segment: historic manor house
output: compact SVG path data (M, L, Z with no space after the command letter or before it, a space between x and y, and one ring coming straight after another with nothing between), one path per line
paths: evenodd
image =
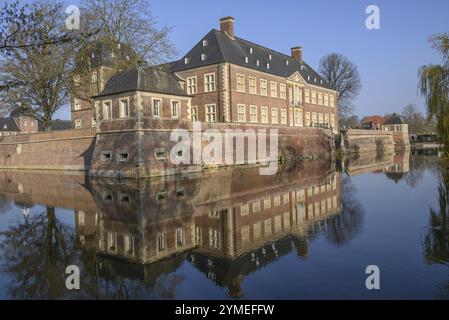
M145 75L160 75L154 79L138 76L126 76L132 74L126 71L113 76L109 84L108 72L111 59L107 49L92 53L92 92L95 97L96 115L92 112L92 101L85 101L74 96L72 103L72 126L76 129L96 127L98 119L102 122L137 117L131 99L120 94L133 90L142 91L151 87L151 97L142 105L149 110L142 110L148 118L170 120L169 119L209 122L242 123L276 126L331 128L336 133L338 129L337 93L329 87L328 83L302 59L302 47L291 48L291 56L286 55L237 37L234 33L234 17L220 18L220 31L213 29L207 34L180 60L146 69L157 69L157 72L146 72ZM168 81L170 88L164 83L158 84L154 81Z

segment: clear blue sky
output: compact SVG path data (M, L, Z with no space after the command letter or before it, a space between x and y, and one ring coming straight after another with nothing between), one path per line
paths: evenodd
M316 68L321 57L331 52L342 53L358 66L362 81L362 91L355 102L356 108L355 113L360 116L398 112L408 103L415 103L421 111L425 111L425 101L417 95L418 69L423 64L440 63L440 57L430 48L428 37L434 33L449 32L449 0L443 0L381 0L308 0L260 1L252 0L237 0L216 1L204 0L182 1L153 0L151 4L153 14L157 17L160 24L174 27L170 36L178 51L178 58L182 57L196 42L212 28L219 28L218 19L223 16L231 15L235 17L235 34L240 37L288 54L292 46L302 45L304 60ZM372 3L380 8L381 30L369 30L365 28L365 8ZM60 117L66 117L67 112L60 112Z

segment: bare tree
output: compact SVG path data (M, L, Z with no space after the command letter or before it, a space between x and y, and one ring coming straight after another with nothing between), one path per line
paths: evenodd
M335 53L331 53L321 58L319 65L319 72L324 79L329 83L332 88L338 92L339 98L339 118L342 120L348 117L352 114L353 109L352 100L359 94L361 87L361 81L357 67L357 66L341 54Z
M70 42L60 42L54 43L53 39L60 34L64 24L62 11L63 7L61 3L51 2L38 2L31 5L33 17L37 17L38 23L33 26L33 34L26 34L16 39L17 47L9 48L9 54L1 61L0 70L0 83L14 84L1 93L0 102L8 111L15 110L43 122L45 129L49 127L54 113L67 103L68 93L67 81L74 52L74 44ZM38 46L27 46L33 42L43 44Z
M409 133L420 134L434 132L435 130L435 124L434 119L430 118L426 118L417 108L414 104L410 103L405 106L401 114L404 120L409 126Z
M83 21L82 25L92 30L101 30L95 35L94 39L99 40L108 45L113 50L113 54L118 58L121 50L118 45L126 45L131 47L138 55L135 59L144 59L151 64L156 64L167 61L167 59L172 58L176 52L175 48L168 37L172 27L163 27L159 29L157 26L157 20L151 13L149 0L82 0Z

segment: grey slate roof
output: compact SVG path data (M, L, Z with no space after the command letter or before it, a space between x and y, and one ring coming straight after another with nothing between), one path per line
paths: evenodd
M403 118L400 115L394 114L386 118L386 120L384 124L387 125L401 124L405 124L405 122Z
M309 84L332 89L326 81L311 67L306 62L301 63L292 57L237 37L231 38L223 32L213 29L205 36L180 60L175 63L171 66L171 71L175 72L208 65L226 62L253 69L286 78L298 71L304 80ZM206 54L206 60L201 59L201 54ZM207 46L203 46L203 40L207 40ZM185 64L185 58L189 59L189 63ZM268 58L271 54L271 60ZM248 62L245 61L248 57ZM259 65L256 64L259 60ZM269 63L269 68L266 67Z
M130 70L120 72L111 78L107 83L103 91L97 97L120 93L136 91L141 91L166 94L181 96L188 96L183 89L174 75L163 71L162 70L144 65L139 65L139 66Z
M6 132L4 131L6 131L10 132L15 131L19 132L20 130L12 117L7 117L9 118L0 118L0 131Z

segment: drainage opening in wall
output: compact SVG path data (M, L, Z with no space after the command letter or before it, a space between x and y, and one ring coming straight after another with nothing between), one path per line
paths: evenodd
M101 158L103 162L110 162L112 158L112 153L108 151L104 151L103 153L102 151Z
M124 151L120 152L119 152L117 157L117 161L120 162L127 162L129 158L128 152Z

